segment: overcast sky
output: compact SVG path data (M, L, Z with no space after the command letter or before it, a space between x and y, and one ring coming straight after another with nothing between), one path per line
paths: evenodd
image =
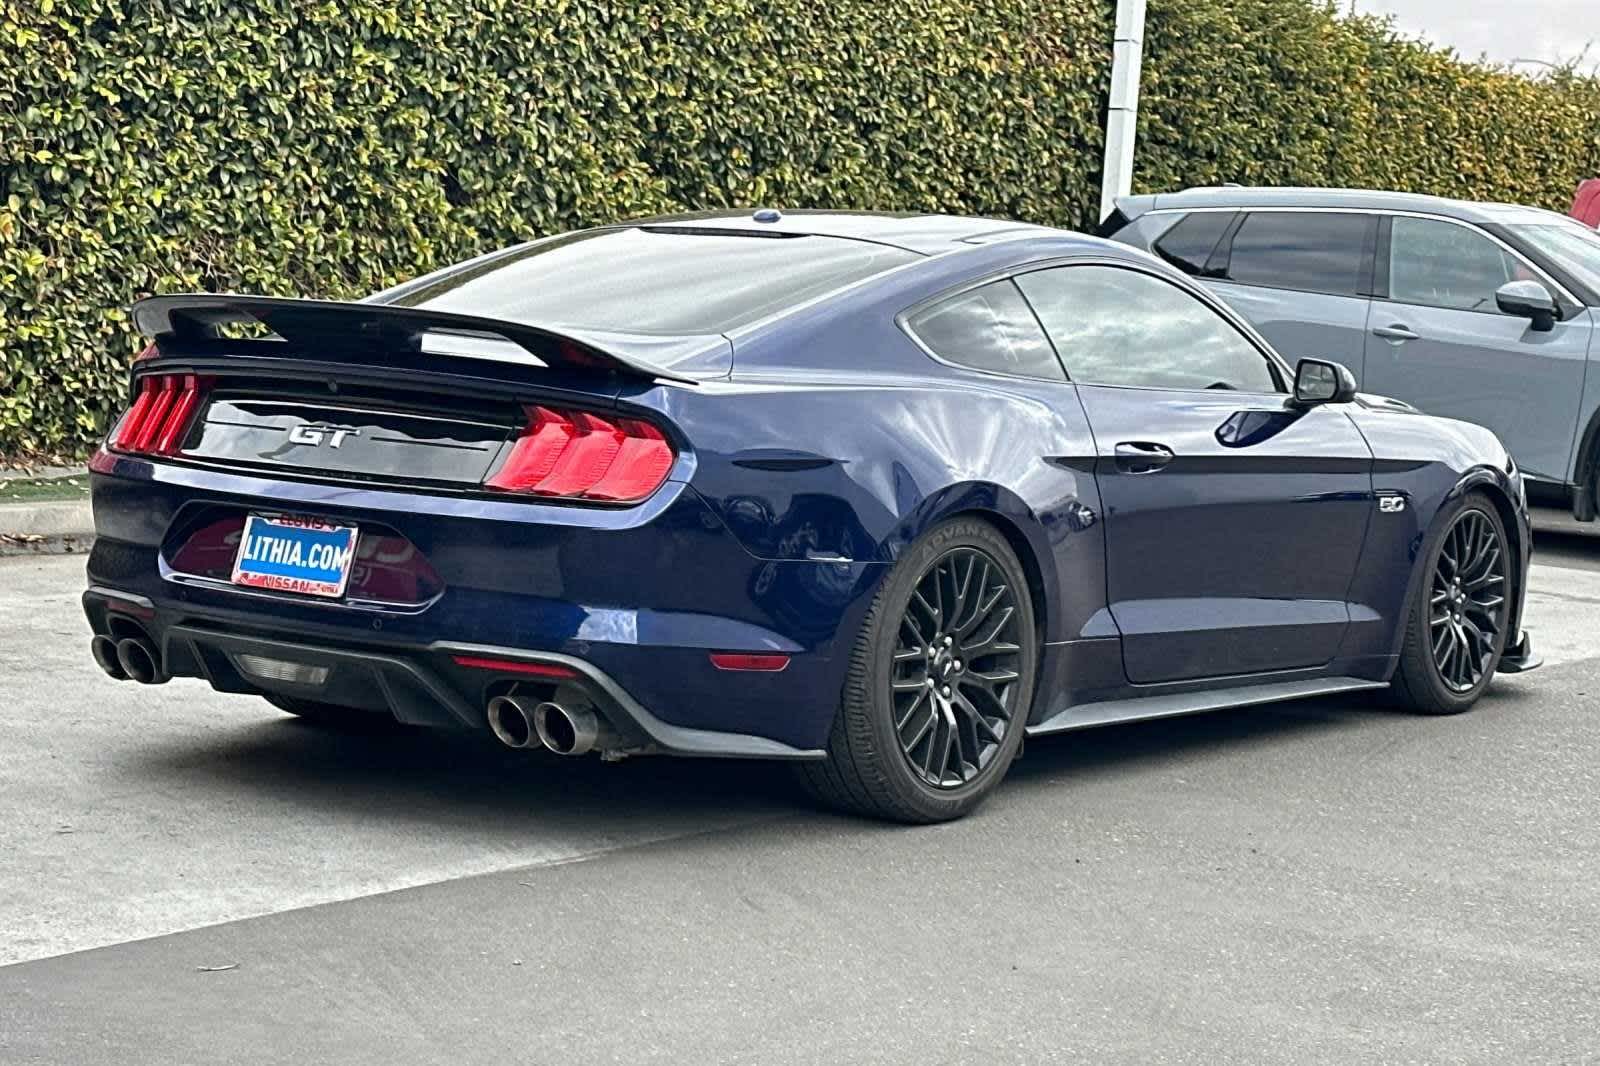
M1341 0L1341 7L1352 2L1362 13L1391 14L1406 35L1423 37L1441 45L1453 47L1469 60L1484 56L1503 63L1523 59L1559 62L1579 55L1587 43L1594 42L1582 66L1591 70L1600 65L1600 0Z

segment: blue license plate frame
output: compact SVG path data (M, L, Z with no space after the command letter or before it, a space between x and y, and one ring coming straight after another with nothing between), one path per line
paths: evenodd
M359 530L355 525L343 525L315 517L253 513L246 516L231 582L243 587L323 598L343 598L354 566Z

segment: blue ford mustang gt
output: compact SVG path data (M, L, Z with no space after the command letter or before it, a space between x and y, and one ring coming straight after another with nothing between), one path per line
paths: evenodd
M322 722L387 721L491 733L506 745L614 758L646 752L791 760L814 793L836 806L906 821L946 820L972 810L1002 779L1025 738L1117 721L1389 686L1401 704L1430 714L1466 710L1496 674L1538 664L1519 626L1531 539L1519 471L1490 432L1359 393L1346 369L1311 359L1292 371L1238 315L1173 269L1125 245L985 218L761 211L666 218L560 235L484 256L352 303L220 295L154 296L135 305L136 324L154 340L133 370L129 408L91 463L97 532L84 599L97 663L112 677L150 683L190 676Z

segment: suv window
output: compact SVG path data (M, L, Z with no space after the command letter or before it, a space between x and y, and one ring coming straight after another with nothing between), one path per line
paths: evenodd
M910 316L906 324L913 334L940 358L960 365L992 372L1065 380L1065 374L1042 328L1014 283L1008 280L990 283L949 298Z
M1327 212L1258 212L1247 216L1232 241L1226 278L1240 283L1343 296L1358 296L1364 287L1368 233L1376 228L1376 216Z
M1219 272L1207 274L1206 267L1223 236L1236 217L1236 212L1218 211L1202 211L1189 214L1158 239L1152 247L1158 256L1191 276L1216 276Z
M1171 283L1137 270L1087 265L1047 269L1020 276L1016 281L1043 323L1072 380L1080 383L1169 389L1225 388L1258 393L1281 392L1282 384L1269 359L1237 329L1210 306Z
M1439 220L1399 216L1392 219L1389 271L1390 298L1397 302L1441 308L1498 313L1495 291L1512 279L1533 275L1519 271L1519 264L1487 236L1465 226Z

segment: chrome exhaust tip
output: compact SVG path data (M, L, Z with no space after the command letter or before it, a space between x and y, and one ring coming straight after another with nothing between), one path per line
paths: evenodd
M535 725L535 710L526 699L513 695L504 695L491 698L486 707L487 721L495 737L505 746L516 749L524 749L537 746L540 742Z
M106 675L118 681L128 680L129 676L120 663L117 651L117 642L111 637L104 635L97 635L92 638L90 648L93 659Z
M562 755L583 755L599 747L613 746L615 738L608 725L589 708L580 706L567 706L551 701L538 704L534 711L534 724L540 741L547 750Z
M162 668L158 654L152 644L144 637L130 637L119 640L115 646L118 664L127 677L142 684L164 684L170 677Z

